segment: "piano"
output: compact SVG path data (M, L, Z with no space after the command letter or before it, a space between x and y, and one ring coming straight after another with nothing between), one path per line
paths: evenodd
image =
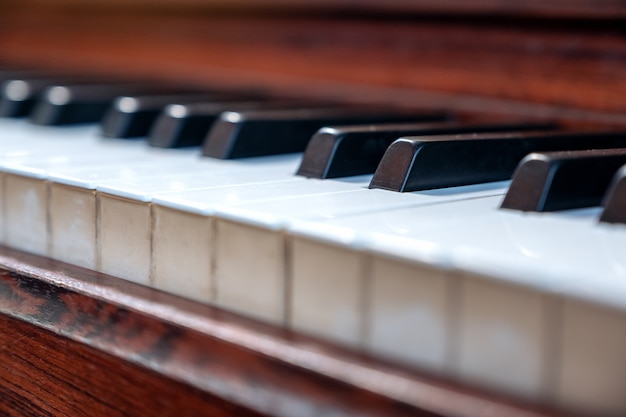
M498 208L513 183L503 180L401 193L368 187L372 174L324 180L293 175L302 161L299 154L228 160L198 157L197 150L151 150L142 142L104 139L95 123L60 127L36 126L24 119L0 119L0 233L0 414L11 416L126 416L130 415L257 416L616 416L625 415L626 342L624 224L600 222L602 207L540 213ZM102 2L15 0L0 4L0 64L5 68L102 79L121 77L247 94L270 95L288 101L333 103L430 115L442 111L474 126L522 121L546 128L555 123L573 132L625 130L626 6L619 1L533 2L449 1L445 2L265 1ZM493 140L497 133L478 133Z

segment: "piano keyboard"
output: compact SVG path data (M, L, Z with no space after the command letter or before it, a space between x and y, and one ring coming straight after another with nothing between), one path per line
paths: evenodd
M294 175L302 162L299 153L228 160L199 157L196 149L165 150L147 147L143 142L102 138L96 125L54 127L36 126L24 120L0 118L0 239L8 246L81 266L219 307L499 392L589 415L624 415L626 407L622 389L626 371L626 261L622 253L626 243L625 226L598 223L601 207L544 213L529 213L499 208L511 182L502 181L402 193L370 188L371 174L323 180Z

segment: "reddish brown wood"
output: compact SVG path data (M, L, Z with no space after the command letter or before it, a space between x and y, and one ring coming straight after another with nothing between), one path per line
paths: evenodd
M229 416L259 416L254 413L181 383L94 349L85 344L78 343L0 313L0 415L20 417L31 416L162 416L173 415L222 417Z
M15 12L3 14L0 25L0 58L33 65L109 74L128 74L190 81L201 85L262 86L284 93L345 99L360 102L391 103L404 106L433 106L496 114L548 117L626 125L626 38L623 27L616 25L586 27L576 23L555 29L538 23L440 21L416 18L401 21L346 18L245 16L181 15L176 16L91 13L45 15Z
M561 414L526 406L376 360L308 338L124 281L53 261L2 248L0 252L0 392L0 411L13 415L97 416L104 415L180 415L174 411L181 408L185 415L252 415L256 413L278 416L313 416L324 415L347 416L422 416L455 417L484 415L485 410L493 417L555 417Z

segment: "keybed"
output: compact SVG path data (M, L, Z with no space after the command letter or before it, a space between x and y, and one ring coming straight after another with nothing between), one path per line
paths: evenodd
M382 162L375 173L321 180L295 174L302 162L301 154L260 156L295 151L295 147L262 146L275 133L285 144L298 131L287 125L321 112L328 118L329 109L294 110L290 104L286 109L226 111L217 118L212 131L207 126L206 140L222 148L221 159L201 157L198 149L166 150L148 147L144 142L105 138L98 126L41 127L24 120L0 119L4 134L0 139L1 242L13 248L67 262L207 304L466 383L552 407L615 416L625 411L618 385L626 370L617 353L626 343L619 326L626 324L623 263L618 254L626 239L623 225L598 224L602 209L597 207L574 211L539 213L499 209L511 185L497 163L509 147L531 138L552 139L550 146L515 148L517 161L532 150L554 150L552 144L574 140L577 150L589 147L616 148L623 146L622 134L556 132L493 133L493 127L460 132L458 122L448 123L449 134L411 131L411 138L398 137L384 153L375 153ZM486 151L497 176L479 175L468 183L405 189L409 176L412 180L433 161L444 173L446 158L426 160L425 168L416 157L441 144L459 145L449 149L471 178L472 160L484 173L493 168L481 162L480 153ZM103 90L110 106L116 96L101 88L82 94L84 84L78 90L44 90L42 101L34 107L35 123L44 124L42 114L52 115L49 105L64 106L64 121L89 121L71 114L80 106L70 100L77 94L81 105L95 94L102 119ZM262 140L256 141L249 121L262 120ZM313 117L316 128L306 125L307 136L328 122ZM356 142L352 146L355 153L373 141ZM402 186L380 186L380 176ZM238 159L231 149L244 149L239 156L256 156ZM386 128L380 123L370 129L375 133ZM298 138L297 149L304 150L306 142ZM610 343L582 343L587 340L606 340ZM511 158L507 158L505 170L512 171ZM422 123L433 123L430 113ZM242 130L246 140L236 142ZM481 152L472 153L475 142ZM587 377L596 385L590 390Z

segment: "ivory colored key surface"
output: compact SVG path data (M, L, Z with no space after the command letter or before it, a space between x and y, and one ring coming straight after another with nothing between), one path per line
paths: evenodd
M329 184L313 183L284 172L273 182L263 185L262 173L267 167L246 173L247 179L240 178L240 183L249 185L228 187L224 185L228 182L222 177L217 178L212 182L210 178L203 177L133 181L104 182L97 187L100 207L100 239L99 243L101 271L120 277L145 284L149 284L150 249L151 245L150 232L151 228L150 211L150 203L155 195L164 193L197 189L216 189L208 192L224 201L236 197L247 201L266 200L279 197L283 193L301 195L334 191L336 192L354 189L358 185L340 183L331 185ZM366 183L362 182L360 186L365 187ZM232 190L244 191L238 193Z
M139 180L141 184L148 182L160 190L167 189L178 190L187 187L203 187L209 184L218 183L222 185L235 184L242 182L260 182L288 178L297 163L294 157L265 158L262 164L258 161L223 161L206 158L195 158L190 161L185 160L177 162L175 157L169 158L170 152L159 151L160 158L150 158L128 167L117 165L75 169L56 169L48 172L50 200L48 229L50 233L50 256L62 260L94 269L99 268L96 262L96 210L97 204L95 190L99 184L116 182L131 187ZM148 188L141 190L147 192Z
M95 188L100 182L121 179L130 185L130 179L156 177L151 183L158 189L180 190L186 188L200 188L212 184L226 185L244 182L259 182L289 178L297 163L294 157L268 158L262 168L254 170L255 162L227 162L202 158L189 159L193 154L185 152L144 151L122 157L100 153L94 148L85 153L59 159L46 157L40 160L32 156L26 161L20 160L19 164L7 164L4 171L10 171L6 196L7 206L5 223L9 229L8 242L13 246L39 254L43 254L91 268L96 268L96 204ZM255 173L247 174L238 171L247 171L252 169ZM125 163L135 166L125 168ZM193 177L186 181L185 176Z
M18 158L23 158L35 154L46 154L52 151L59 151L61 143L69 144L74 143L76 138L93 133L93 129L88 128L68 129L65 134L59 135L54 133L50 133L48 129L32 126L20 120L8 119L0 119L0 161L16 160ZM9 200L4 197L4 174L0 169L0 194L3 202L0 206L0 241L5 242L5 202Z
M435 212L429 207L412 208L320 222L299 223L291 227L294 272L292 286L293 328L305 330L316 325L316 318L299 303L305 297L299 295L299 280L303 279L309 295L326 293L335 289L330 283L314 292L307 288L316 282L296 269L301 258L312 264L325 265L317 253L347 253L335 261L340 264L359 257L363 265L385 265L383 269L371 266L368 273L350 278L362 285L351 290L366 294L363 313L365 346L377 353L407 360L419 366L439 369L448 374L487 388L596 415L624 415L626 407L620 388L626 374L626 366L618 352L623 352L626 326L626 265L620 249L626 244L626 228L612 228L596 224L599 209L581 211L531 215L497 209L500 197L458 203L459 214L450 218L445 205ZM396 280L403 278L415 288L404 307L393 297L388 297ZM433 335L420 329L437 329L443 340L437 352L448 352L434 361L424 351L422 343L432 343ZM429 291L423 284L437 282L442 270L448 269L446 284L435 296L421 297ZM432 327L409 320L411 310L426 310ZM388 333L381 337L380 317L389 317L382 329L398 328L394 336ZM326 303L326 299L308 299L309 308ZM414 334L413 342L406 346L406 334ZM437 218L449 227L439 228ZM398 346L404 346L404 354L396 352ZM432 307L436 300L443 300L436 308ZM310 245L318 246L315 252L308 249Z
M30 140L27 135L22 139L21 134L24 130L17 129L14 135L8 135L7 141L0 144L0 182L5 186L7 181L12 182L16 175L24 174L22 180L17 182L33 185L38 191L25 187L8 185L7 192L3 194L3 211L0 229L4 239L4 225L9 225L21 236L27 236L29 228L34 225L26 214L33 214L45 209L35 202L46 202L43 184L39 184L45 176L43 167L56 165L60 166L73 162L77 164L92 164L99 159L119 160L120 156L111 155L111 147L105 146L96 154L78 143L71 136L75 133L87 133L84 129L77 132L72 130L68 131L68 135L60 139L50 137L46 140ZM45 235L33 235L27 240L40 240L37 246L45 247ZM6 208L16 209L11 211L20 219L5 218ZM4 171L12 171L11 179L6 180ZM40 166L28 165L28 160ZM24 222L26 229L19 226L20 222ZM131 154L132 148L123 148ZM20 208L20 201L26 205ZM30 247L29 243L25 248Z
M516 216L509 213L503 214L504 220L492 226L492 230L482 230L486 235L497 237L491 241L468 245L456 255L457 263L463 269L488 277L495 277L536 289L547 300L554 300L547 305L552 311L552 325L545 330L556 342L551 348L553 355L548 361L550 385L547 390L548 399L572 410L583 411L591 415L625 415L626 403L619 387L626 376L626 366L618 352L623 352L624 338L625 317L626 269L622 249L626 243L626 229L618 227L611 228L596 224L599 209L585 211L576 219L562 215L546 216ZM496 256L497 262L484 263Z
M501 198L468 194L466 199L447 204L428 204L402 210L385 210L378 213L349 216L325 222L296 222L288 227L292 237L291 256L291 296L289 300L291 312L291 326L295 329L335 340L339 338L356 346L364 346L379 353L396 356L399 349L403 351L401 358L417 362L421 366L440 370L446 367L450 352L447 322L451 314L452 305L450 285L446 283L448 263L441 252L422 242L403 238L403 234L410 233L417 235L426 231L461 228L469 222L484 221L489 217L488 208ZM361 249L361 238L358 231L362 228L370 233L385 232L401 242L391 246L394 260L406 252L412 255L396 265L389 259L380 256L366 260ZM403 288L411 290L404 296L406 304L397 304L373 293L370 300L366 290L371 285L383 294L398 292ZM332 327L330 319L334 316L351 316L351 329ZM428 330L422 333L412 327L415 318ZM348 273L340 266L355 263L361 264ZM416 278L411 279L407 269L414 265ZM365 323L366 315L376 322L372 325ZM418 344L423 339L431 341L425 346ZM323 261L329 254L334 262ZM309 265L318 265L313 271L307 269ZM404 345L408 340L413 340L409 346ZM362 299L355 298L355 294L361 294ZM341 288L337 282L344 282ZM386 281L393 275L392 281Z
M40 254L48 254L48 187L45 183L49 170L72 170L78 167L87 167L92 168L106 166L108 171L132 164L141 164L148 159L154 163L158 160L164 165L179 164L178 170L185 169L199 159L196 154L181 151L169 153L150 149L139 144L130 144L122 141L104 140L96 136L94 127L48 129L13 121L1 120L0 126L5 127L7 135L0 138L0 175L4 189L2 221L0 227L3 239L7 237L7 243L19 248ZM10 229L8 236L4 236L5 228Z
M97 184L100 210L98 244L100 255L99 270L121 277L147 284L150 276L150 202L153 194L191 189L232 186L236 184L255 184L271 181L283 181L298 180L292 174L297 166L298 156L284 156L253 159L240 162L228 161L206 160L212 165L222 165L221 169L207 171L206 174L190 176L186 178L182 176L172 176L132 181L105 181ZM251 185L247 188L257 189L256 185ZM117 257L121 252L125 254L121 257Z
M49 248L51 257L92 269L96 269L96 223L97 207L95 191L97 184L103 181L120 180L126 180L155 177L165 179L166 172L172 173L168 179L177 175L209 173L214 168L223 168L218 164L192 164L188 163L176 164L161 160L151 160L143 163L135 164L131 167L117 165L79 170L75 169L61 170L57 169L48 173L49 201L48 214Z
M4 223L7 243L14 247L42 255L49 254L50 250L48 246L49 216L48 206L49 200L49 188L47 180L49 170L75 169L79 167L88 167L92 169L104 166L111 170L113 165L118 168L123 165L135 163L142 156L148 155L144 152L129 152L121 155L115 150L90 147L79 147L65 154L44 156L38 154L12 158L0 163L0 169L3 173L4 195ZM187 157L179 158L173 155L167 158L167 162L161 157L152 154L153 161L160 160L164 168L177 163L179 169L184 169L191 164ZM172 165L170 169L176 168Z
M380 190L375 191L363 189L369 176L365 176L363 181L351 185L337 181L303 180L253 187L236 187L154 196L153 274L155 286L179 294L214 302L223 307L272 322L283 323L285 319L284 299L285 295L285 266L289 260L282 230L293 220L307 218L332 218L361 212L371 212L399 206L441 204L459 200L503 193L506 189L501 185L479 186L403 195ZM196 282L181 286L176 279L182 253L188 250L192 251L205 280L202 284L203 292L194 291ZM351 343L354 329L342 333L345 343ZM176 227L181 221L186 224L184 233L175 233ZM314 271L321 271L327 262L315 266Z

